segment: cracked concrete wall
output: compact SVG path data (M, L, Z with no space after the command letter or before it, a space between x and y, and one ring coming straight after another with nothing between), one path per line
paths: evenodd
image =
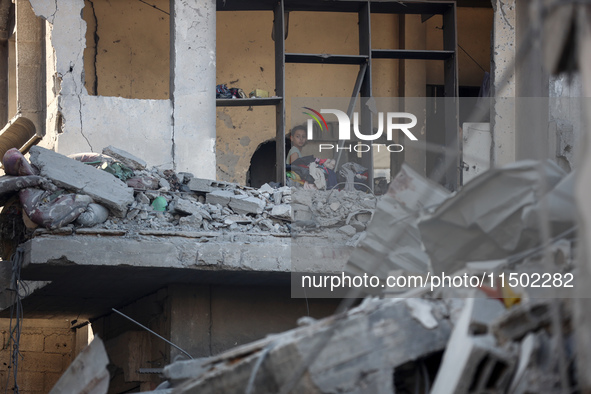
M496 167L515 161L515 131L516 127L515 116L515 71L513 62L516 54L516 30L515 26L516 16L516 9L515 0L492 0L494 14L492 76L491 86L492 94L496 98L494 103L495 109L491 117L493 145L491 155L491 164Z
M83 19L87 22L86 45L84 52L85 85L89 95L112 96L137 99L153 99L166 100L170 98L170 0L151 0L150 5L137 1L85 0L85 6L83 10Z
M86 44L86 23L81 17L85 5L83 0L30 0L36 15L47 20L50 40L47 45L48 59L48 76L47 80L48 110L46 127L48 134L57 133L55 148L59 153L68 154L87 151L99 152L108 145L115 145L143 158L151 165L172 168L172 106L168 100L130 100L113 97L89 96L84 84L84 51Z

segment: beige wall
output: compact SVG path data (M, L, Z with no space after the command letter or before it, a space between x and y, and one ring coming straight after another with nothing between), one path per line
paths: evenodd
M19 361L17 380L21 393L26 394L48 393L69 365L75 356L75 344L76 336L68 321L59 319L52 320L36 319L24 319L20 341L20 349L22 357ZM0 319L0 337L3 341L0 351L0 389L4 391L9 378L9 393L14 385L11 371L9 372L8 367L12 349L8 347L10 319Z
M459 7L457 11L457 27L458 43L474 60L469 57L462 49L458 48L459 58L458 56L459 86L481 86L484 70L490 72L490 64L491 60L490 49L491 36L493 23L493 8L477 8ZM442 16L434 16L426 22L427 26L427 49L443 49L442 20ZM427 61L427 84L443 85L443 62L435 61Z
M89 94L141 99L168 99L170 94L169 71L170 46L169 15L142 2L134 1L85 0L85 6L83 10L83 17L87 24L86 38L87 46L84 52L85 86ZM169 0L152 0L148 2L169 13Z
M217 12L217 83L225 83L230 87L241 87L247 94L257 87L274 94L274 43L271 38L273 12ZM239 107L225 108L217 107L217 147L218 179L244 183L252 155L260 144L275 137L275 107ZM292 12L289 18L288 38L285 43L287 53L305 53L358 54L358 35L357 14ZM285 72L286 86L286 126L292 125L291 112L291 97L350 97L359 69L356 65L286 64ZM398 92L398 62L393 60L376 60L372 66L374 97L396 96ZM394 15L371 15L373 48L396 48L398 41L398 17ZM304 121L303 115L294 114L293 123L300 123Z

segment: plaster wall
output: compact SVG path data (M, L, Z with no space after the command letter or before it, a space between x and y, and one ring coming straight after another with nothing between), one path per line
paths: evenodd
M83 18L87 24L85 39L87 44L84 53L85 85L87 92L92 95L111 96L138 99L153 99L168 100L170 95L170 0L156 0L150 2L153 6L137 1L84 0Z
M46 129L48 136L53 132L58 136L52 144L50 136L43 141L46 146L53 147L60 153L67 154L89 151L99 152L108 145L115 145L143 158L151 165L192 172L199 176L209 178L215 177L214 137L215 127L213 117L206 125L207 113L213 114L213 108L198 104L207 102L214 106L213 87L207 88L211 84L197 78L189 79L193 75L198 75L191 67L202 57L189 49L204 36L188 34L192 26L187 22L197 19L185 9L185 3L177 2L177 15L183 15L175 26L174 35L182 45L176 53L175 77L189 82L182 84L177 81L177 93L173 100L129 99L124 96L137 96L150 97L154 95L166 96L170 94L167 71L170 67L156 66L160 83L153 83L152 78L144 79L138 77L141 67L133 68L141 58L155 58L164 51L168 55L169 45L164 49L149 45L147 54L138 49L126 58L110 46L106 53L115 52L115 56L125 63L120 67L132 70L121 77L116 74L107 79L104 64L109 64L112 58L99 56L91 63L90 72L95 78L86 80L84 62L87 37L87 22L80 16L84 13L90 22L100 27L100 20L91 18L94 14L85 9L88 3L90 11L96 3L79 0L31 0L35 14L47 20L51 50L47 52L52 72L48 72L47 86L48 100ZM91 94L104 88L106 93L112 93L114 88L121 89L120 97L90 95L88 89L92 85ZM195 9L199 11L213 5L206 2ZM200 67L213 69L208 56L206 63ZM203 33L211 30L211 24L200 28ZM112 38L117 41L117 36L110 36L104 32L105 41ZM119 19L118 23L125 26L134 25ZM157 59L154 63L167 64L168 60ZM163 19L162 12L158 11L158 23ZM124 80L119 86L114 77ZM92 47L89 57L94 60ZM212 20L205 14L204 20ZM138 3L128 1L115 3ZM100 3L99 11L104 12ZM207 98L198 98L200 94ZM116 16L121 17L121 11ZM164 68L164 74L159 74ZM138 13L154 10L150 9Z

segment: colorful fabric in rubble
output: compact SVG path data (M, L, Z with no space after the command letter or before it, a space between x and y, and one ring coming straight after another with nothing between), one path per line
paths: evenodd
M15 148L10 148L4 155L2 161L6 175L22 176L33 175L37 175L37 171L32 167L19 150Z
M107 155L91 152L84 152L86 153L81 153L69 155L68 157L92 166L98 169L101 169L111 174L124 181L134 176L133 170L124 164Z
M53 193L39 189L33 188L22 189L19 193L19 197L24 210L28 217L35 223L43 227L50 229L54 229L62 227L72 222L77 219L79 215L85 211L89 204L93 202L92 198L86 195L70 194L60 194L64 192Z
M303 186L306 182L314 185L319 189L325 189L329 190L334 188L337 183L337 178L336 174L333 170L335 162L333 159L318 159L311 155L299 158L290 165L287 166L287 176L298 184Z

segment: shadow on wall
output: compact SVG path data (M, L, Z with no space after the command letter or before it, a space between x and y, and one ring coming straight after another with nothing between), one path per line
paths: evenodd
M247 186L259 188L266 183L275 181L276 153L276 144L275 139L270 139L260 144L252 155L248 172L246 178L246 182ZM286 140L286 153L291 147L290 142Z

